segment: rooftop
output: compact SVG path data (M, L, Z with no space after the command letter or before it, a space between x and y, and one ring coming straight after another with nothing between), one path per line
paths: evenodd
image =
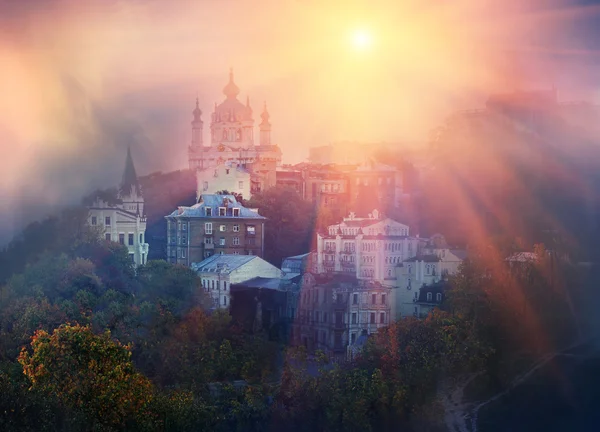
M218 273L216 272L228 273L246 264L254 259L261 259L255 255L247 255L217 254L205 259L199 263L192 263L191 266L192 270L199 272L211 272Z
M178 217L208 218L212 219L219 218L232 218L259 219L263 220L267 218L260 215L254 210L246 208L239 203L233 195L202 194L198 203L190 207L181 206L167 217ZM233 209L239 209L239 216L233 216ZM220 216L219 208L225 208L225 214ZM210 216L206 214L206 208L212 208Z
M436 255L430 254L432 255L418 255L414 257L404 260L404 262L414 262L418 261L431 262L438 262L442 260Z

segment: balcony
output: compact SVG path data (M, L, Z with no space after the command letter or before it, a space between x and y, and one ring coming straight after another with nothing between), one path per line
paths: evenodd
M213 250L215 246L214 243L204 243L204 248L208 250Z

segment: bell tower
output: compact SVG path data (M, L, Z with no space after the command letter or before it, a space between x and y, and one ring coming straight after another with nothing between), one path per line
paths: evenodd
M203 141L202 135L203 129L203 122L201 119L202 112L199 107L199 101L197 97L195 109L192 111L193 117L193 121L191 122L192 130L192 141L188 153L189 167L191 170L196 169L202 169L202 163Z
M265 101L263 112L261 115L262 121L259 126L260 132L260 137L259 146L266 146L271 145L271 125L269 121L270 116L267 110L267 106Z

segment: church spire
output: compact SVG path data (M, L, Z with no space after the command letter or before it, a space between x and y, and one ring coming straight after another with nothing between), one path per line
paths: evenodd
M239 88L234 82L233 68L230 68L229 79L229 80L228 84L224 87L223 92L227 97L228 98L235 99L239 93L240 92Z
M259 126L260 132L260 146L267 145L271 145L271 136L270 138L271 130L271 125L269 121L270 116L267 110L266 100L264 103L264 107L263 111L261 115L262 121Z
M120 185L119 190L121 196L128 196L134 193L141 196L141 190L132 158L131 153L130 147L128 146L125 168L123 173L122 180Z

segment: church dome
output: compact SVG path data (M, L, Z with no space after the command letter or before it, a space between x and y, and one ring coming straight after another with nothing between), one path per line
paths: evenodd
M227 97L228 98L236 98L240 91L239 87L234 83L233 72L232 68L231 70L230 68L229 80L228 84L223 88L223 92Z

